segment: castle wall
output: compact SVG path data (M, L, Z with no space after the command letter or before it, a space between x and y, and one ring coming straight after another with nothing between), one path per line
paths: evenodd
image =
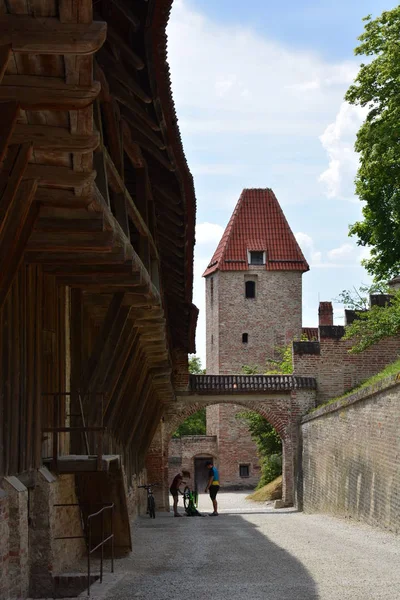
M400 445L400 387L395 375L391 378L334 403L320 408L304 418L302 426L303 450L304 510L308 512L323 512L359 520L400 533L400 472L399 467Z
M276 357L276 347L283 346L301 335L302 277L301 272L291 271L267 271L262 267L250 267L246 272L221 271L214 275L213 307L211 304L211 276L207 277L206 283L207 311L206 321L207 333L207 374L231 374L240 373L243 365L257 365L261 373L264 371L267 359ZM249 280L256 282L256 297L252 299L245 296L245 283ZM248 342L243 344L242 337L245 332L248 336Z
M398 358L400 347L400 336L394 336L381 341L359 354L349 354L349 350L354 342L342 339L345 329L341 326L319 326L319 342L294 342L293 349L293 366L295 375L316 377L317 383L317 402L320 404L332 398L339 396L348 391L382 370L389 364Z

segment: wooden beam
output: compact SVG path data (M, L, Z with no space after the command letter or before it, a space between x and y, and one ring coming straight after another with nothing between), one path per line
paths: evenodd
M165 150L166 146L163 140L157 136L153 129L152 129L145 123L140 119L134 116L131 111L123 107L121 112L123 120L135 130L137 130L149 140L153 144L160 150Z
M79 253L87 251L102 253L113 249L114 239L113 232L107 232L97 233L73 233L63 236L58 233L51 233L33 232L30 238L28 246L28 250L32 250L44 252L60 252Z
M36 195L36 201L42 205L46 206L50 206L71 208L86 207L94 200L91 195L78 196L74 194L74 192L68 190L52 188L38 188Z
M17 116L18 118L19 108L18 104L14 101L11 101L0 104L0 112L1 116L0 119L0 162L3 161L7 148L10 143L11 137L16 124Z
M125 3L121 0L111 0L112 4L118 9L123 16L130 24L134 31L138 30L140 26L140 20Z
M0 232L1 232L6 221L13 202L17 194L19 186L23 177L27 170L27 164L32 155L32 148L31 144L23 144L18 148L15 160L9 173L1 174L6 177L6 184L4 190L1 195L0 202Z
M11 140L11 144L20 144L26 142L32 143L35 149L44 150L49 150L55 152L77 152L81 153L92 152L97 148L100 142L100 136L98 132L88 135L71 134L69 130L59 127L24 124L16 124Z
M0 46L11 45L13 51L19 53L28 53L46 55L52 54L64 55L68 54L79 55L90 55L98 51L105 41L107 33L107 24L103 22L81 23L61 23L57 18L45 18L8 14L0 16Z
M138 98L145 103L148 104L152 103L152 99L135 80L129 72L123 65L122 63L118 61L103 47L96 56L96 60L101 67L105 71L108 80L115 80L124 86Z
M82 187L93 182L96 177L96 171L86 172L81 172L75 171L66 167L50 166L45 165L29 164L26 170L24 177L27 179L37 178L39 186L48 186L46 185L65 187Z
M156 145L145 136L137 129L130 129L130 134L127 133L127 130L125 126L124 131L124 143L127 147L133 141L137 143L142 149L150 153L154 159L158 161L163 167L169 171L175 171L176 167L171 161L168 156L168 154L164 153L157 148Z
M22 261L25 248L32 230L38 211L38 206L33 203L37 185L35 180L21 182L17 194L8 214L7 222L0 235L0 255L2 258L2 267L0 271L0 307L3 305L14 278Z
M72 263L82 265L96 265L98 269L98 265L118 265L124 263L126 259L125 250L120 247L115 247L108 251L104 251L103 247L101 252L94 252L82 249L77 253L64 247L65 252L54 250L32 250L28 247L24 257L25 263L30 264L53 265L69 265Z
M92 104L100 91L100 84L96 81L88 86L67 83L60 78L35 76L27 75L5 75L0 90L0 102L15 100L22 109L35 111L36 110L79 110Z
M147 123L154 131L160 131L160 127L157 123L148 113L143 106L138 103L130 92L117 80L112 78L109 82L110 84L110 90L112 94L119 103L125 106L134 113L141 119Z
M8 64L11 53L11 46L12 45L8 44L0 47L0 84L2 80L5 74Z
M112 28L109 24L107 32L107 40L113 47L118 54L122 54L126 60L128 64L138 70L144 69L145 64L141 57L138 56L122 38L117 31Z

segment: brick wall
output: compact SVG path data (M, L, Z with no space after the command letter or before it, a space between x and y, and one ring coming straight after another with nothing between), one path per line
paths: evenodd
M0 598L3 599L8 598L9 586L9 499L4 490L0 489Z
M379 372L389 364L397 359L400 351L400 335L385 339L359 354L349 354L348 350L352 345L351 341L343 340L344 328L340 326L321 326L319 330L319 342L294 342L293 351L293 360L294 374L305 376L311 376L316 378L318 387L317 400L321 403L340 395L358 385L373 375Z
M266 271L264 267L253 267L245 272L219 272L206 278L206 330L207 352L207 374L225 374L240 373L243 365L258 365L262 371L268 358L274 357L276 346L282 346L301 334L302 276L301 272L276 272ZM256 281L256 298L248 300L245 296L245 281L250 279ZM248 342L243 344L242 333L248 333ZM211 276L213 280L213 302L211 302Z
M177 439L172 438L169 445L168 480L170 484L177 473L181 471L188 471L191 479L185 478L189 486L195 488L195 457L206 457L213 458L217 457L217 440L216 436L185 436Z
M221 483L221 487L228 488L253 488L258 482L260 475L259 459L256 446L250 435L248 428L244 422L235 417L246 408L236 405L219 404L207 409L207 428L211 431L215 430L218 442L218 463ZM240 465L248 465L249 476L240 476Z
M3 484L4 488L8 495L9 501L9 564L8 573L10 598L23 598L27 596L29 585L29 566L28 543L28 489L15 477L11 476L4 479Z
M303 447L304 510L310 512L325 512L353 518L400 533L400 472L399 468L400 446L400 384L393 377L380 384L354 394L343 400L321 408L304 418L302 427Z

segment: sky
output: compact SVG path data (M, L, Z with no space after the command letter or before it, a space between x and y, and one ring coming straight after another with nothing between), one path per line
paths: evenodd
M354 196L354 180L359 160L353 149L356 133L365 117L364 109L346 104L343 97L357 74L361 59L353 54L364 25L361 18L371 13L374 17L398 5L390 0L287 0L279 2L267 0L174 0L168 30L168 59L171 72L172 88L185 154L194 179L197 202L197 218L194 275L194 302L200 310L196 339L196 351L205 367L205 283L202 275L221 237L243 188L268 187L273 189L300 246L310 265L310 271L303 276L303 326L317 326L319 301L333 301L342 290L370 283L370 278L359 262L368 255L368 249L357 246L355 238L348 238L348 225L360 219L362 203ZM334 302L335 324L343 324L343 306Z

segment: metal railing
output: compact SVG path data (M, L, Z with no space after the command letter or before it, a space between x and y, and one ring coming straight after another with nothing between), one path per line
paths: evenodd
M53 539L58 540L85 539L87 547L87 583L88 597L90 596L91 578L91 555L101 547L100 564L100 583L102 583L103 577L104 545L109 541L111 541L111 573L114 573L114 510L115 506L112 502L111 504L103 505L100 510L87 516L86 520L87 528L87 535L71 536L60 536ZM101 515L100 537L101 541L92 548L92 519ZM104 514L106 510L111 510L110 531L105 538L104 536ZM69 503L67 504L54 504L54 507L79 507L80 510L83 505L76 503Z
M189 380L189 387L190 391L198 393L254 393L280 391L289 391L299 389L316 389L316 382L315 378L309 377L299 377L291 375L190 375Z

